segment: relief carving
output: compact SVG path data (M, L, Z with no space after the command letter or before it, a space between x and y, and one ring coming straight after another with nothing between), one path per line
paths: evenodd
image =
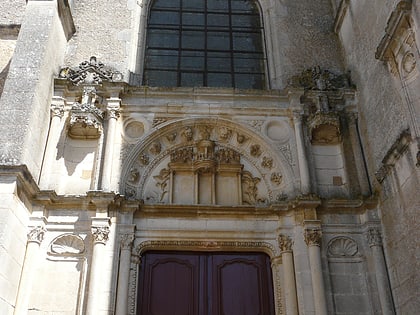
M231 138L232 134L232 130L226 127L220 127L219 130L219 138L222 142L226 142Z
M140 174L138 169L136 168L132 168L130 171L130 175L128 181L132 183L134 183L138 182L139 178L140 178Z
M50 246L50 251L52 254L63 255L76 255L81 254L85 252L85 245L83 240L80 236L68 234L60 236L53 240Z
M288 236L283 234L280 234L278 238L278 242L281 252L289 252L292 250L293 242L291 238L291 237Z
M177 137L177 133L176 132L172 132L174 133L171 133L167 135L166 134L166 139L167 139L169 143L173 144L175 141Z
M212 129L212 127L204 125L202 125L198 127L198 128L200 135L200 139L203 140L209 140L211 135Z
M367 232L367 240L370 247L377 246L382 246L382 238L380 230L377 228L369 228Z
M267 169L270 169L270 171L273 167L273 159L269 157L264 156L262 162L261 161L261 166Z
M279 186L282 182L282 180L283 176L279 173L272 173L270 177L271 183L272 181L275 185Z
M104 244L108 241L110 230L108 226L92 226L91 230L94 242L95 243L100 243Z
M328 91L335 90L343 88L351 88L350 76L347 74L341 74L337 75L326 69L322 69L318 66L312 68L304 70L300 75L293 76L288 83L289 86L299 88L303 88L306 90L311 90Z
M306 229L305 232L304 236L307 246L321 246L322 232L320 229Z
M250 151L251 156L256 157L256 158L260 157L262 153L260 145L256 144L252 145L251 144Z
M162 148L160 142L153 142L150 148L149 147L149 152L154 155L156 155L160 153Z
M239 144L241 144L245 143L248 139L245 135L238 133L237 134L237 135L236 139Z
M156 186L159 190L158 197L158 202L162 202L168 192L168 182L170 178L170 175L171 171L165 168L160 171L159 175L153 176L156 182Z
M192 162L194 156L194 152L192 147L186 147L179 149L171 153L171 162L179 162L183 163Z
M336 237L329 242L327 252L329 256L334 257L355 257L358 252L358 247L356 242L350 238L346 237Z
M99 62L95 56L92 56L89 61L85 61L80 63L78 67L73 69L68 67L60 70L59 77L68 80L75 85L90 84L100 85L103 81L117 82L122 80L123 78L122 74L110 68L105 66L102 62Z
M242 191L243 195L242 200L244 204L253 205L260 203L262 203L266 200L258 197L258 184L261 180L261 179L257 177L253 177L251 173L247 171L244 171L242 175Z
M149 156L148 156L144 154L140 156L139 157L139 162L143 165L145 166L149 164L150 160Z
M341 142L340 123L338 115L333 112L325 113L319 111L312 115L308 119L308 125L310 132L311 142L314 144L335 144Z
M186 127L182 130L181 135L184 139L184 141L189 142L193 140L193 131L191 127L188 126Z

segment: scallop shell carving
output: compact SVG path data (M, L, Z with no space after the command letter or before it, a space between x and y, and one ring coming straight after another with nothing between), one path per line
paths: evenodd
M56 254L65 255L65 254L69 255L82 254L85 250L85 245L83 239L76 235L67 234L59 236L51 243L51 245L50 249L52 253Z
M357 243L353 240L349 238L345 237L338 237L333 239L329 242L328 249L328 254L329 256L340 257L351 257L355 256L358 252L358 248Z

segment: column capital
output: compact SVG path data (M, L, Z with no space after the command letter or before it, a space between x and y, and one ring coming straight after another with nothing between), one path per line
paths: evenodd
M284 234L279 234L278 238L278 242L280 249L281 253L287 252L291 252L292 250L293 244L293 240L288 236Z
M377 228L369 228L367 232L367 240L370 247L377 246L382 246L382 238L380 230Z
M51 117L57 117L62 118L64 114L64 102L62 103L57 102L53 102L50 107L51 115Z
M115 119L117 120L120 116L120 108L115 106L108 106L107 109L107 118L110 119Z
M134 239L134 235L130 233L128 234L122 234L120 237L121 249L124 250L130 250L133 244Z
M35 226L37 227L34 227L27 233L28 243L35 242L33 243L41 244L43 240L46 230L44 227L40 226Z
M91 228L92 236L93 234L94 243L97 243L106 244L109 238L109 235L110 231L109 226L92 226Z
M298 123L302 122L303 112L303 110L299 108L296 108L292 110L293 119L294 123Z
M309 246L316 246L320 247L321 245L322 233L321 229L317 228L306 228L304 234L305 241L308 247Z

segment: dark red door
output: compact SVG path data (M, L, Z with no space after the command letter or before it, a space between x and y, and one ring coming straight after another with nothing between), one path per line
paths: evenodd
M271 271L269 259L266 255L257 253L204 253L182 252L149 252L143 256L139 278L138 315L274 315L274 309Z

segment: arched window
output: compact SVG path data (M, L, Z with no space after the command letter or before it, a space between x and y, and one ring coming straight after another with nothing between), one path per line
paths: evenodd
M263 47L263 31L258 7L256 2L252 0L155 0L152 4L148 20L143 84L150 86L182 86L231 87L247 89L266 89L265 70L265 55Z

